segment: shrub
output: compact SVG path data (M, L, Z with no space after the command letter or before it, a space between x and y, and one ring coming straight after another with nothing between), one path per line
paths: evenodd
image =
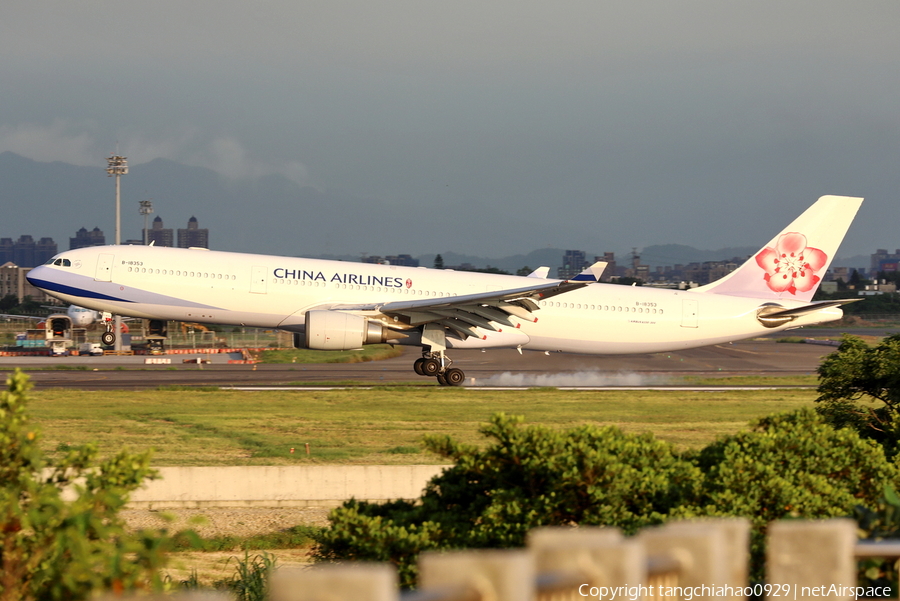
M27 376L18 370L7 379L7 389L0 394L0 600L83 599L95 590L120 591L163 587L158 571L162 564L169 538L153 532L128 533L117 514L127 501L127 495L156 474L149 467L149 454L131 454L124 451L109 459L98 461L96 447L89 445L69 450L64 458L55 464L47 463L39 447L39 433L31 424L26 411L27 395L30 385ZM62 495L67 487L75 494L70 501Z
M491 440L485 449L459 443L445 436L426 438L426 448L454 462L453 466L431 481L418 504L399 501L382 505L351 501L331 513L332 527L319 535L314 555L320 560L350 559L387 560L398 566L404 586L412 585L415 573L415 555L426 549L478 547L514 547L523 545L528 530L541 525L601 524L618 526L627 532L664 521L672 509L693 502L699 490L700 474L696 467L678 457L672 446L649 435L626 434L614 427L583 426L562 432L541 426L522 426L522 419L498 414L479 431Z
M384 505L350 501L330 514L331 527L318 535L314 556L319 560L357 559L393 562L400 569L402 585L411 587L415 578L415 557L423 550L482 547L501 548L523 546L527 531L542 525L605 525L618 527L627 533L674 518L705 516L744 516L753 520L753 575L761 576L765 530L770 521L786 517L820 518L849 515L858 504L871 504L879 500L884 484L896 480L896 471L878 446L848 429L834 430L810 409L764 418L753 424L751 430L722 438L699 451L681 455L651 435L626 434L614 427L585 426L559 431L540 426L522 426L522 419L496 415L481 431L491 442L484 448L461 444L445 436L426 438L426 447L453 462L453 466L431 481L418 502L395 501Z

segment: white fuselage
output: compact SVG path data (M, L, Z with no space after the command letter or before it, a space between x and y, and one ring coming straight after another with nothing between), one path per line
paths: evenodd
M133 317L302 330L306 311L337 306L458 296L532 285L536 279L513 276L188 249L139 246L108 246L78 249L57 255L67 259L68 266L44 265L31 271L29 280L61 300L84 307ZM596 354L647 353L709 345L841 318L840 308L822 310L775 329L765 327L756 319L761 299L695 292L597 283L538 302L537 322L513 318L519 327L485 333L487 338L448 339L448 348L522 347L527 349ZM787 309L804 303L786 299L779 303Z

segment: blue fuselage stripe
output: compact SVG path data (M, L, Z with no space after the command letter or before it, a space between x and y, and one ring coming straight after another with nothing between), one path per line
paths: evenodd
M111 296L88 290L65 285L50 281L33 278L26 276L29 282L36 287L49 291L84 298L89 298L131 303L135 301Z

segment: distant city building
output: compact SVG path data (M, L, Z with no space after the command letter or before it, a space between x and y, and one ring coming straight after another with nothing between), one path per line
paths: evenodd
M36 244L31 235L22 235L16 242L13 249L13 261L17 266L26 267L35 267L35 256Z
M604 252L603 257L597 256L593 257L595 261L603 261L607 262L607 266L601 276L600 281L605 282L609 282L612 277L616 276L617 268L614 252Z
M42 237L36 245L35 248L35 262L34 266L42 265L58 253L58 249L57 245L53 239L48 237Z
M379 256L373 255L368 255L361 257L360 262L368 264L389 264L389 262Z
M179 228L177 232L177 246L181 248L209 248L209 230L205 228L202 229L198 227L198 220L193 216L189 219L187 228Z
M585 251L577 250L566 250L562 260L562 264L557 270L557 275L559 279L567 279L576 276L582 272L588 265Z
M402 255L390 256L386 256L385 259L392 265L400 266L417 267L419 266L419 261L408 254L400 254Z
M13 262L13 254L14 243L12 238L0 238L0 266L9 262Z
M0 265L11 263L21 267L34 267L42 264L57 253L57 246L53 239L48 237L41 238L39 242L35 242L31 235L24 235L14 242L12 238L0 238Z
M174 246L174 237L172 228L165 229L161 217L157 216L153 221L151 228L147 234L147 238L148 244L152 243L156 246L161 246L170 247Z
M882 271L887 272L895 272L900 271L900 248L894 254L888 253L886 249L877 249L875 253L871 255L871 269L870 273L872 277L877 277L877 274Z
M830 270L832 274L831 279L835 281L840 280L845 283L849 282L849 280L852 274L850 267L834 267Z
M897 290L896 284L882 279L883 280L877 281L873 284L867 284L857 293L861 296L872 296L891 293L895 293Z
M744 260L736 256L730 260L698 262L693 262L684 267L681 274L683 280L704 285L722 278L736 269Z
M70 238L69 249L71 250L94 246L102 246L106 244L103 231L96 227L90 231L83 227L76 232L76 236L74 238Z
M374 255L368 255L360 258L360 262L364 263L402 266L417 267L419 266L419 261L408 254L401 254L394 256L387 256L383 257Z
M33 267L21 267L11 262L7 262L0 266L0 298L10 295L15 296L21 304L27 295L33 300L40 303L53 302L47 294L31 285L25 276Z
M21 267L34 267L42 264L57 253L57 246L53 239L48 237L41 238L39 242L35 242L31 235L23 235L13 244L11 239L7 238L0 240L0 258L5 259L2 263L11 262Z

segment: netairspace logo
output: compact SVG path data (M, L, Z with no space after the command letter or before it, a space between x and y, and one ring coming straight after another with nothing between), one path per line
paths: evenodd
M611 374L597 371L583 371L551 374L529 374L506 372L481 379L474 379L473 385L488 387L596 387L619 386L656 386L668 384L666 377L624 372Z
M686 586L644 585L611 587L593 586L583 583L578 590L579 596L595 599L599 601L637 601L642 598L651 597L677 598L686 601L692 601L699 598L722 597L720 598L754 597L788 601L811 598L853 599L857 601L862 599L886 598L891 596L891 587L857 587L832 584L812 587L793 584L758 583L751 586L712 585Z

